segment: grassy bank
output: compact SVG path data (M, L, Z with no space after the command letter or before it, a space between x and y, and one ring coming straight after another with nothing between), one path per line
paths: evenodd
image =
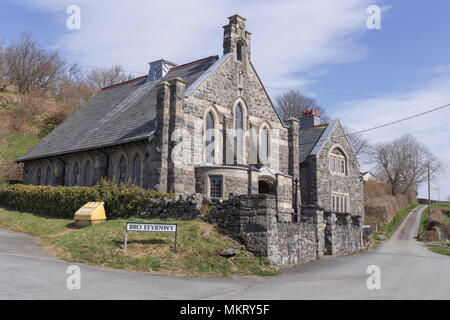
M429 208L428 206L423 210L422 214L419 227L419 234L418 232L419 238L428 228L428 220L430 212L429 213ZM435 208L443 209L447 207L447 205L445 204L432 204L432 207ZM447 224L450 223L450 217L446 217L443 221L443 224Z
M442 246L438 246L440 247L436 247L428 248L430 251L441 254L450 256L450 248Z
M261 258L257 257L246 251L244 247L229 237L219 233L213 226L199 220L189 221L128 219L134 221L147 222L178 223L177 254L173 252L174 237L172 233L147 233L132 232L128 234L128 253L124 253L125 224L126 220L122 219L110 220L100 224L80 229L76 228L71 219L61 219L47 218L31 214L7 210L0 207L0 227L25 232L42 238L41 244L60 258L72 262L121 269L149 272L158 272L177 275L217 276L221 277L235 275L274 275L278 273ZM230 247L239 247L240 253L233 257L227 258L220 256L221 250Z
M381 241L390 238L391 236L401 223L408 213L419 205L418 201L410 204L406 207L396 212L396 213L390 222L381 225L380 229L379 230L375 235L374 233L374 239L378 241Z

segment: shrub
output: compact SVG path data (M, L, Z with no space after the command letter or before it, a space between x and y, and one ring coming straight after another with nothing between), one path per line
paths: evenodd
M0 204L4 205L16 210L34 213L40 215L56 217L73 217L74 213L81 207L88 202L93 201L101 201L105 202L105 210L108 218L123 218L134 216L143 211L150 198L160 198L164 196L171 196L152 190L148 190L133 186L123 184L119 186L113 182L103 180L94 187L81 187L77 186L69 187L36 186L28 185L13 185L6 188L0 189Z

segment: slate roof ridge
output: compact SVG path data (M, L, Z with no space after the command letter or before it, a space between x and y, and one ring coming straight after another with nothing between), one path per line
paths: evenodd
M169 72L172 71L180 69L191 65L203 62L214 59L219 59L219 56L217 55L213 55L215 56L211 56L204 58L193 61L180 65L175 66L169 69Z
M122 82L116 84L101 88L101 92L102 91L119 86L126 84L128 84L136 81L143 80L145 78L147 78L147 75L146 75L133 79Z
M329 124L330 123L327 123L323 124L312 126L304 127L298 129L300 130L315 128L324 126L328 126Z

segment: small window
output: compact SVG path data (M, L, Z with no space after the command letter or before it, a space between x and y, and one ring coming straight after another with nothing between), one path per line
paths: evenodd
M210 176L210 197L213 198L222 198L222 190L223 180L222 176Z
M118 182L121 183L126 183L126 160L124 156L123 155L120 159L119 163L118 172Z
M72 185L77 186L75 185L79 185L80 181L80 178L79 165L77 162L74 166L72 176Z
M91 182L91 164L88 160L85 166L84 182L84 186L90 187L92 183Z
M348 202L349 201L347 196L337 195L333 195L332 198L332 202L333 212L340 213L348 213L349 209Z
M242 62L243 61L244 49L244 45L242 41L238 41L236 47L236 56L237 60Z
M133 184L139 186L141 185L141 158L139 154L138 154L134 157L133 164Z
M37 186L41 185L42 181L41 182L42 177L42 173L40 168L39 167L36 173L35 181L35 185L39 185Z
M51 170L50 166L47 166L46 170L45 185L51 185Z

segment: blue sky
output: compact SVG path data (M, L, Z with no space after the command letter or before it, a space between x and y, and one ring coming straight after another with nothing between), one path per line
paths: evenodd
M215 54L222 54L222 26L226 24L228 16L238 13L247 18L247 29L252 32L252 60L269 92L272 97L288 89L299 89L312 96L328 111L332 118L338 118L346 125L359 130L408 116L450 102L450 18L450 2L445 0L371 1L367 0L317 1L282 0L278 1L210 1L202 0L180 1L114 1L19 0L15 1L0 1L0 39L4 41L17 38L24 30L46 47L59 49L68 61L82 65L106 67L121 63L129 71L147 72L148 62L162 57L181 63ZM367 137L374 142L387 141L409 131L445 160L450 159L450 112L449 108L412 121L368 133ZM68 16L65 9L71 4L79 4L81 11L81 30L67 30L65 23ZM382 8L381 30L369 30L366 26L367 17L366 8L374 3ZM439 181L441 200L450 196L450 174ZM425 188L421 187L420 195L425 196ZM433 190L433 197L438 198L437 190Z

